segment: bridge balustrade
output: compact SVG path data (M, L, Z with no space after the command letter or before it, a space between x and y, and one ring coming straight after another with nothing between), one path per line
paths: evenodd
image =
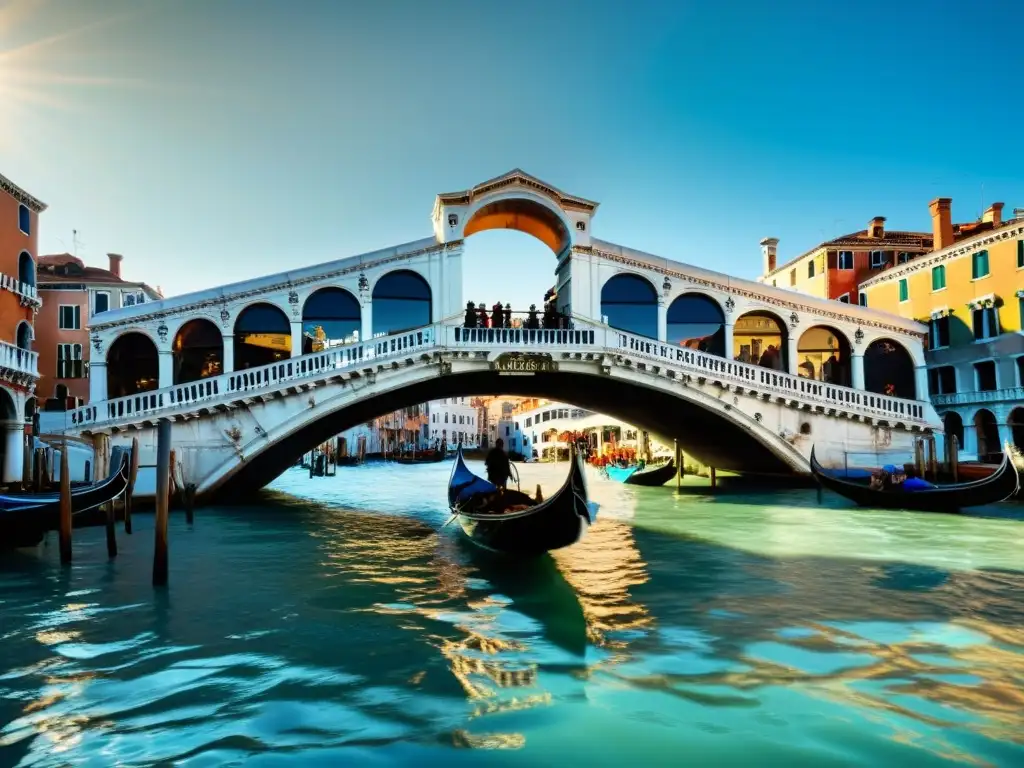
M85 406L71 412L72 423L80 427L154 415L238 395L278 389L289 383L319 378L334 371L355 369L376 360L405 356L412 352L451 348L482 350L511 349L570 352L590 349L598 353L619 352L646 359L685 373L816 406L866 413L886 418L924 421L924 406L916 401L874 394L729 359L631 334L576 317L570 329L474 328L441 325L426 327L325 350L253 368L237 371L153 392L147 392Z

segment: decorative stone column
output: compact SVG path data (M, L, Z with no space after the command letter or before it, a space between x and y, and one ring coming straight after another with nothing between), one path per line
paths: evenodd
M373 337L373 308L371 298L366 298L363 302L361 308L361 320L360 341L370 341Z
M107 368L105 360L101 359L97 360L90 360L89 369L89 402L94 403L104 401L108 399L107 375Z
M230 373L234 371L234 346L235 336L232 334L222 336L223 351L222 358L222 373Z
M158 388L163 389L173 386L173 354L171 350L158 350L159 371L158 380Z
M0 469L0 479L5 483L19 483L23 480L24 442L24 424L20 421L2 422L2 429L5 446L3 465Z
M723 325L724 335L724 346L723 353L726 360L734 360L736 356L734 346L734 321L732 317L727 316Z
M921 401L927 401L929 398L929 387L927 367L923 365L915 367L915 380L916 400Z
M864 356L862 351L854 350L851 355L851 385L853 389L863 391L865 386Z
M667 306L664 298L659 298L657 309L657 339L662 342L667 342Z
M291 357L297 357L302 355L302 320L293 320L290 322L291 336Z
M799 337L795 329L791 328L787 335L786 370L790 375L797 375L798 363L798 347Z

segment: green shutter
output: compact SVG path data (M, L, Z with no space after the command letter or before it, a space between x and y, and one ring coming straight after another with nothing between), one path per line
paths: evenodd
M935 291L945 288L945 273L944 266L940 265L932 268L932 290Z
M988 258L988 254L987 250L977 251L973 256L972 265L972 279L978 279L984 277L989 274Z
M908 300L908 286L907 279L906 278L899 280L899 301L903 302Z

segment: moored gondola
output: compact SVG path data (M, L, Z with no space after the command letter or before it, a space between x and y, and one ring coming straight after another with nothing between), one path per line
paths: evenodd
M570 545L580 540L596 516L596 506L588 501L585 475L581 456L573 444L571 448L570 472L563 486L547 500L539 501L518 490L507 489L502 493L491 483L474 474L465 464L460 445L449 483L448 495L451 511L470 540L488 550L516 556L534 556Z
M11 495L0 495L0 549L30 545L41 540L45 532L59 528L60 492ZM114 456L114 468L108 477L98 482L72 489L71 498L71 508L74 525L79 526L100 523L97 511L101 506L119 497L128 488L130 471L130 451L124 450Z
M393 456L391 460L396 463L405 465L426 464L438 463L445 460L447 454L445 450L441 449L431 450L415 454Z
M606 475L612 480L626 484L653 487L663 485L675 476L675 462L670 458L667 462L652 467L646 465L642 470L636 464L628 467L621 467L610 464L604 468Z
M993 473L981 479L962 483L941 485L908 481L887 487L872 487L870 476L861 480L839 477L820 465L812 448L810 460L812 474L821 485L865 507L919 511L955 512L965 508L980 506L1000 502L1014 495L1019 487L1019 478L1008 451L1004 451L1003 461Z

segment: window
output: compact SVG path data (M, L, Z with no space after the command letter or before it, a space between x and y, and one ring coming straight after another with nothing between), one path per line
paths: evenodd
M948 347L950 342L950 320L949 316L944 316L932 318L929 323L928 348L932 350Z
M912 253L906 252L899 252L897 256L897 264L904 264L908 262L911 258Z
M107 292L98 292L94 293L93 316L109 310L110 306L110 294Z
M795 268L790 270L790 285L795 287L797 280L797 273Z
M506 426L505 430L505 434L507 438L510 434L510 426Z
M20 204L18 210L18 215L19 229L26 235L31 235L31 218L29 208L23 204Z
M908 282L906 278L902 278L899 282L899 301L904 302L908 301L909 295L908 286Z
M838 269L843 270L852 270L854 265L853 251L838 251Z
M980 307L972 310L972 322L975 339L979 340L992 338L999 335L1000 331L999 326L998 314L995 307Z
M1017 268L1024 268L1024 239L1017 241Z
M977 391L993 391L997 389L995 362L990 360L979 362L974 364Z
M813 278L815 275L815 263L813 259L808 262L808 278Z
M444 422L445 424L449 423L449 414L446 412L444 415Z
M842 303L846 303L849 304L850 302L850 297L848 293L842 295L838 297L838 301Z
M942 264L933 268L931 272L932 284L932 290L936 291L946 288L945 268Z
M146 301L146 294L142 291L122 291L122 307L126 307L144 304Z
M57 369L56 376L58 379L77 378L84 378L84 369L82 357L82 344L57 344Z
M1017 380L1018 386L1024 386L1024 356L1018 356L1016 359L1017 376Z
M986 249L973 254L972 261L972 279L980 279L989 275L989 270L988 253Z
M60 305L58 308L58 327L62 330L81 330L81 307L76 305Z
M870 266L873 268L880 268L885 265L884 251L872 251L870 254Z
M954 366L943 366L935 368L928 369L929 385L929 391L931 395L942 394L952 394L956 392L956 378Z
M772 285L773 287L777 287L777 282L774 278L772 281Z
M859 305L864 307L868 306L867 295L865 292L860 292L858 297L859 301Z

